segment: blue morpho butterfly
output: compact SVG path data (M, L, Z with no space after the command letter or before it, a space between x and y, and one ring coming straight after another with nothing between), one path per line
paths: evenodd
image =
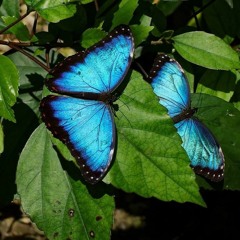
M50 73L53 77L46 79L46 86L53 92L64 95L50 95L44 98L41 102L40 109L43 120L50 131L68 147L71 153L76 159L80 167L82 175L87 182L94 184L101 180L107 172L114 155L116 140L116 132L114 120L114 116L113 102L117 99L116 90L122 82L126 75L132 61L134 49L134 43L132 34L129 27L124 25L120 25L108 34L105 38L88 49L75 55L69 57L55 67Z
M192 167L196 173L204 176L212 181L221 181L224 176L224 156L221 148L209 129L195 117L193 116L197 109L195 108L191 108L190 101L190 90L189 85L183 70L179 63L166 55L160 54L155 60L149 75L149 82L150 82L155 94L159 97L160 104L167 108L169 115L172 119L179 135L181 136L183 142L182 145L189 157Z

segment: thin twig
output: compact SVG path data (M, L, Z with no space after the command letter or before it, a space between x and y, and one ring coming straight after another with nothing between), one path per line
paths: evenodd
M94 0L95 6L97 13L99 10L99 6L97 0Z

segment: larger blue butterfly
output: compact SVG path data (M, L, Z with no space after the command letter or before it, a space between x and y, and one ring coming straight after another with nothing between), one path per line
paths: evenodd
M73 56L67 58L55 67L51 72L52 78L47 79L45 83L49 90L58 93L63 94L62 96L50 95L44 98L41 102L40 108L43 120L52 134L66 144L72 154L76 159L80 167L82 175L87 182L94 184L101 180L107 172L114 155L116 140L116 132L115 128L113 102L117 99L116 90L122 82L126 75L132 61L134 49L134 43L132 34L128 26L122 25L116 28L112 31L102 40L88 49Z
M221 148L209 129L195 117L193 115L196 111L196 109L192 109L190 103L190 90L188 82L181 67L178 62L170 58L166 55L160 54L155 60L149 75L149 80L153 88L154 92L159 98L160 104L167 108L169 116L173 119L178 132L182 139L182 145L190 158L191 164L196 173L204 176L213 181L219 181L223 179L224 175L224 156Z

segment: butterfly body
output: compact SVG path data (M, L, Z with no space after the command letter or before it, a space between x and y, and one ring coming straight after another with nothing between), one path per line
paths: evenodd
M173 122L176 123L177 123L183 120L187 119L192 118L195 113L196 113L197 109L195 108L189 108L191 107L188 108L183 110L181 114L175 115L177 116L172 117Z
M197 110L196 108L191 108L190 99L190 90L188 82L185 76L184 72L179 63L163 54L160 54L155 60L153 67L150 72L149 79L155 93L159 98L160 104L167 108L169 116L171 117L173 121L178 133L182 139L182 145L189 157L191 165L196 173L204 176L213 181L222 181L224 174L224 156L221 148L213 135L207 127L194 116Z
M134 45L132 35L129 27L122 25L113 30L109 35L99 42L85 51L79 53L66 59L55 67L51 73L52 77L46 80L46 85L51 91L62 95L61 96L51 95L44 98L41 102L40 108L43 120L50 131L68 147L71 153L76 159L80 167L82 175L87 182L94 184L100 181L105 175L112 161L114 155L116 144L116 130L114 120L114 102L118 96L117 91L119 86L125 77L132 61Z

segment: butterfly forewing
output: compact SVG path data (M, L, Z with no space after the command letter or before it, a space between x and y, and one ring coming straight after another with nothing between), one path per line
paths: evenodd
M177 62L170 58L166 55L160 55L155 59L153 67L150 72L149 78L154 91L156 95L160 97L160 103L167 108L170 116L173 117L181 113L182 111L190 106L190 92L188 83L181 67Z
M115 90L124 78L128 70L133 57L134 45L132 34L128 26L121 25L108 34L103 40L83 52L80 52L75 55L69 57L55 67L50 73L55 77L47 79L46 84L51 91L72 95L77 95L84 98L85 93L93 93L100 94L104 92L111 92Z

